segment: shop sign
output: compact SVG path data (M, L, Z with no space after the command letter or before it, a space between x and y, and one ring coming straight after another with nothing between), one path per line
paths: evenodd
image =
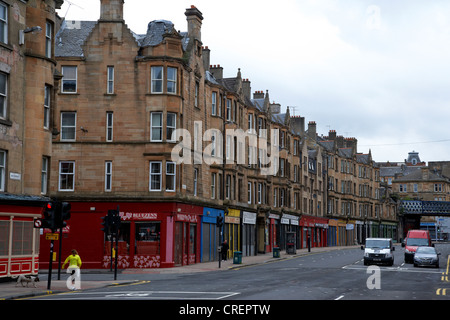
M240 218L236 217L233 217L225 216L225 223L232 224L239 224L240 222Z
M124 212L120 212L120 216L123 221L130 220L155 220L158 218L158 214L156 213L138 213Z
M273 219L278 219L276 220L280 219L280 216L276 214L270 213L268 217L268 218Z
M251 212L243 211L243 223L246 224L256 224L256 213Z
M299 217L292 215L287 214L283 214L283 215L281 219L281 224L285 224L296 225L298 226L299 224Z
M197 223L197 215L179 214L178 213L176 217L178 221L181 221L193 223Z

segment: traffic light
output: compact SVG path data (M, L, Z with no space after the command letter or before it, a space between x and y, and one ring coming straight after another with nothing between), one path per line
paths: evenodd
M118 232L120 228L121 221L119 213L119 211L115 210L109 210L107 215L111 215L111 232L114 234L118 234Z
M223 218L222 216L218 216L217 219L216 225L219 227L222 227L223 225Z
M108 215L102 217L103 222L101 223L103 227L100 229L105 232L106 235L109 235L111 233L110 231L112 223L112 217L108 211Z
M44 206L44 210L42 216L41 223L42 221L41 227L51 229L53 233L57 229L56 222L56 212L57 206L55 202L49 202Z
M65 221L70 219L71 215L70 211L71 209L71 204L67 202L62 202L60 208L60 213L58 219L59 217L58 226L60 228L64 228L67 224Z
M120 230L121 220L118 210L108 210L108 214L104 217L102 217L103 223L102 221L102 226L104 226L100 229L105 232L107 235L112 234L118 234L119 228Z

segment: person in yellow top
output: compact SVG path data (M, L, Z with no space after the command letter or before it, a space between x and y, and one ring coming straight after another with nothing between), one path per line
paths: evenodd
M62 267L63 269L68 262L69 264L68 268L66 272L71 274L71 275L67 280L67 287L72 290L80 289L80 270L82 263L81 259L78 253L75 249L71 250L71 255L68 256L65 261ZM72 285L69 285L71 281Z
M71 252L72 254L67 257L62 267L63 269L68 262L69 262L69 267L67 268L81 268L82 262L80 257L75 249L71 250Z

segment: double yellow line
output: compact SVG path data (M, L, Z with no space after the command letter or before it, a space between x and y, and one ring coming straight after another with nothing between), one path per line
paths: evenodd
M450 261L450 255L448 255L448 257L446 271L442 273L441 280L441 281L446 282L450 282L449 279ZM447 295L447 288L438 288L436 291L436 295L443 295L443 296Z

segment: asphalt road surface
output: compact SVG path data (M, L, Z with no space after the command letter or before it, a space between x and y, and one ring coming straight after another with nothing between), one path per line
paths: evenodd
M177 301L242 301L258 301L260 308L267 301L281 300L285 301L302 300L403 300L407 301L422 300L450 300L449 264L450 244L436 244L436 248L440 253L440 268L417 268L410 264L405 264L403 259L404 249L397 245L394 252L395 258L393 266L363 266L363 251L359 249L351 249L339 250L322 253L314 253L285 260L219 272L215 271L189 274L139 274L139 282L133 285L118 286L61 294L34 297L33 300L99 300L122 301L132 300ZM191 312L205 312L204 316L207 316L208 309L192 309ZM188 303L185 310L181 309L177 312L189 312ZM232 309L221 309L222 313L232 312ZM136 275L121 275L121 277L127 276L136 278ZM233 310L238 312L246 310Z

